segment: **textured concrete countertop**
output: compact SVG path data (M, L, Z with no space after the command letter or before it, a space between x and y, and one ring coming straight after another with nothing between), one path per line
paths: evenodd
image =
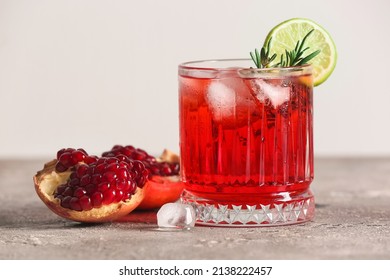
M255 228L226 228L196 227L189 231L164 232L157 230L155 212L133 212L127 217L128 221L95 225L86 225L64 220L53 213L40 201L33 188L32 177L42 166L45 160L0 160L0 259L390 259L390 159L371 158L361 159L334 159L315 159L315 178L312 188L315 194L317 207L315 220L305 224L277 227Z

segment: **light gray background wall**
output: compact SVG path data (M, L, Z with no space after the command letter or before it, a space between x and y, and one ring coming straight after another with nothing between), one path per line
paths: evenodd
M324 1L302 0L297 1L223 0L107 1L0 0L0 158L19 157L52 156L61 147L84 147L93 154L110 148L114 144L133 144L156 154L166 147L178 152L177 64L184 61L201 59L249 57L249 51L260 46L269 30L281 21L294 17L306 17L315 20L330 32L338 47L339 61L334 73L326 83L315 89L315 153L321 156L334 156L390 155L389 134L390 107L389 74L390 57L389 52L390 0L359 1L331 0Z

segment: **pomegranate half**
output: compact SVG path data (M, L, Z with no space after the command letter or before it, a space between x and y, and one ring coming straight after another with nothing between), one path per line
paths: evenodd
M43 169L37 172L33 179L36 192L43 202L55 213L64 218L80 222L95 223L113 221L128 214L132 211L140 204L144 197L144 191L142 188L146 180L149 173L141 162L137 161L133 161L124 156L98 158L89 156L82 150L83 155L80 156L79 150L71 149L63 149L57 153L57 159L51 161L45 164Z

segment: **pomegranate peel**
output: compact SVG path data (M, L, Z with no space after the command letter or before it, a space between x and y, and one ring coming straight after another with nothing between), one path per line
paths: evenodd
M143 200L137 209L144 210L153 209L158 208L167 203L176 201L179 199L184 187L178 176L165 176L167 177L159 176L153 176L148 180L143 188L145 195Z

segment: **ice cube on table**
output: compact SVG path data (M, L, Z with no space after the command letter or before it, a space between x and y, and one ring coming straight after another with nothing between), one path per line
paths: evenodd
M196 215L195 211L191 205L184 204L178 203L168 203L163 205L160 209L157 214L157 220L159 228L182 229L189 229L194 227L196 219Z
M264 102L268 98L273 106L275 108L279 106L290 99L290 88L287 86L279 85L275 85L265 81L261 79L258 79L254 80L254 89L256 93L257 98L262 102Z

